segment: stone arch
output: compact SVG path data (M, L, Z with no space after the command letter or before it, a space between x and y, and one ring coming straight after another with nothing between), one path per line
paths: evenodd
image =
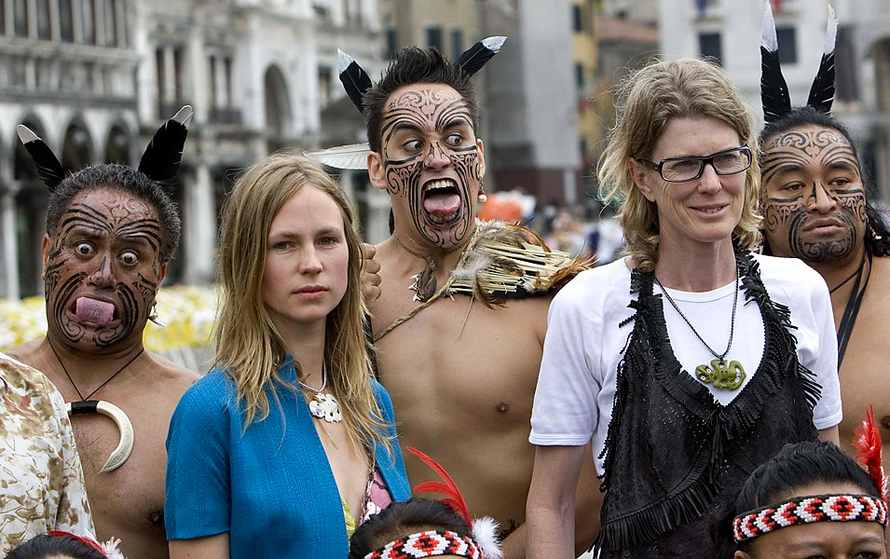
M89 130L83 121L79 117L72 120L65 132L63 139L60 159L62 163L63 168L74 173L90 165L94 160L92 139Z
M104 146L105 158L105 163L117 163L129 166L133 164L133 138L124 122L118 121L113 124L109 130Z
M274 141L281 142L291 129L292 113L286 80L281 70L276 65L272 65L265 71L264 80L265 116L267 131ZM284 146L269 146L273 149Z

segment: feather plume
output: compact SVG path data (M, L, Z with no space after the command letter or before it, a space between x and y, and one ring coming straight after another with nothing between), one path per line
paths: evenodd
M339 78L345 89L347 94L359 111L363 113L364 105L363 97L365 92L372 86L372 81L368 75L354 59L353 57L338 48L338 72Z
M449 505L455 512L465 520L468 526L472 528L473 524L473 520L467 505L454 480L437 462L422 452L412 447L406 447L406 450L416 456L434 471L443 480L440 482L431 481L420 483L412 489L416 493L433 492L441 494L447 497L441 501Z
M507 38L504 36L492 36L479 41L461 54L456 63L456 65L469 75L473 75L477 72L496 54L497 54Z
M829 5L829 20L827 25L825 46L818 71L811 87L807 104L824 113L829 113L834 99L835 91L835 47L838 23L834 9Z
M162 186L168 193L172 193L176 185L176 180L180 165L184 146L188 132L188 126L194 113L191 106L185 105L169 120L164 123L156 132L143 153L138 170Z
M118 538L112 538L101 545L101 546L105 552L106 557L109 559L126 559L120 550L119 545L122 541Z
M869 406L865 418L857 428L854 434L853 444L856 449L857 461L864 466L880 492L886 504L888 500L888 481L884 471L882 459L882 443L879 430L875 421L873 407Z
M761 97L765 123L769 123L779 119L791 109L790 96L786 82L782 74L778 56L778 45L776 31L770 1L766 0L764 9L762 39L760 48L761 56Z
M35 133L20 123L17 127L17 133L19 138L37 167L38 175L42 181L46 184L50 191L54 191L59 184L64 178L65 172L61 164L46 143Z
M367 157L370 152L370 148L368 143L357 143L318 150L306 151L304 155L318 163L335 169L346 170L367 170Z
M483 559L502 559L503 555L498 537L499 523L490 517L477 518L473 523L472 534L474 539L482 551Z

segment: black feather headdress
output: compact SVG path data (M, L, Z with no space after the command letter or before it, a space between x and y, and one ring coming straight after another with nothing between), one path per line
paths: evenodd
M338 49L338 70L339 78L350 98L361 113L364 109L363 95L373 84L369 76L354 59L352 56ZM481 69L500 49L506 40L505 36L492 36L479 41L460 55L455 65L468 74L473 75Z
M160 184L168 194L173 194L184 146L193 112L191 106L185 105L169 120L158 129L143 154L138 170ZM17 128L18 136L37 167L39 177L47 186L52 193L65 177L66 172L52 151L40 137L26 126L19 124Z
M779 47L770 0L766 0L764 10L762 40L760 48L761 56L761 96L765 123L772 123L792 109L789 91L780 67L778 52ZM825 46L819 69L813 82L807 104L824 113L829 113L834 98L835 86L835 45L837 30L837 19L834 11L829 5L829 18Z

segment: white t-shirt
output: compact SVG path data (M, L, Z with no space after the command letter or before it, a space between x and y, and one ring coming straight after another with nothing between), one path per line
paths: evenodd
M532 413L530 442L536 445L581 446L592 439L594 458L601 453L607 433L616 385L617 369L633 326L632 321L620 328L618 324L634 315L628 304L637 296L630 293L631 274L625 259L581 273L556 295L550 307L543 357ZM828 288L820 275L798 259L754 255L760 266L761 279L772 301L790 307L799 362L814 373L822 389L822 395L814 411L814 425L818 431L841 423L842 414L837 367L837 344ZM722 353L728 344L734 284L703 293L668 291L694 327L715 351ZM718 403L725 405L732 401L756 373L764 352L764 331L759 309L754 301L746 303L744 288L740 287L733 345L726 359L740 361L747 374L743 387L735 392L705 384ZM695 366L715 359L662 295L666 323L673 352L687 373L694 374ZM597 460L598 472L603 473L601 460ZM656 284L653 293L661 293Z

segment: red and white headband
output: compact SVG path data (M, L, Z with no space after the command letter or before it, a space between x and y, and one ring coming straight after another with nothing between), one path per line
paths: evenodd
M414 559L450 555L472 559L483 559L483 553L472 538L462 536L452 531L426 531L406 536L391 542L379 549L365 555L364 559Z
M733 522L733 535L736 543L755 538L782 528L817 522L842 522L857 521L876 522L886 527L888 518L887 506L882 499L866 495L839 494L841 495L823 495L795 497L783 503L768 506L737 516Z

